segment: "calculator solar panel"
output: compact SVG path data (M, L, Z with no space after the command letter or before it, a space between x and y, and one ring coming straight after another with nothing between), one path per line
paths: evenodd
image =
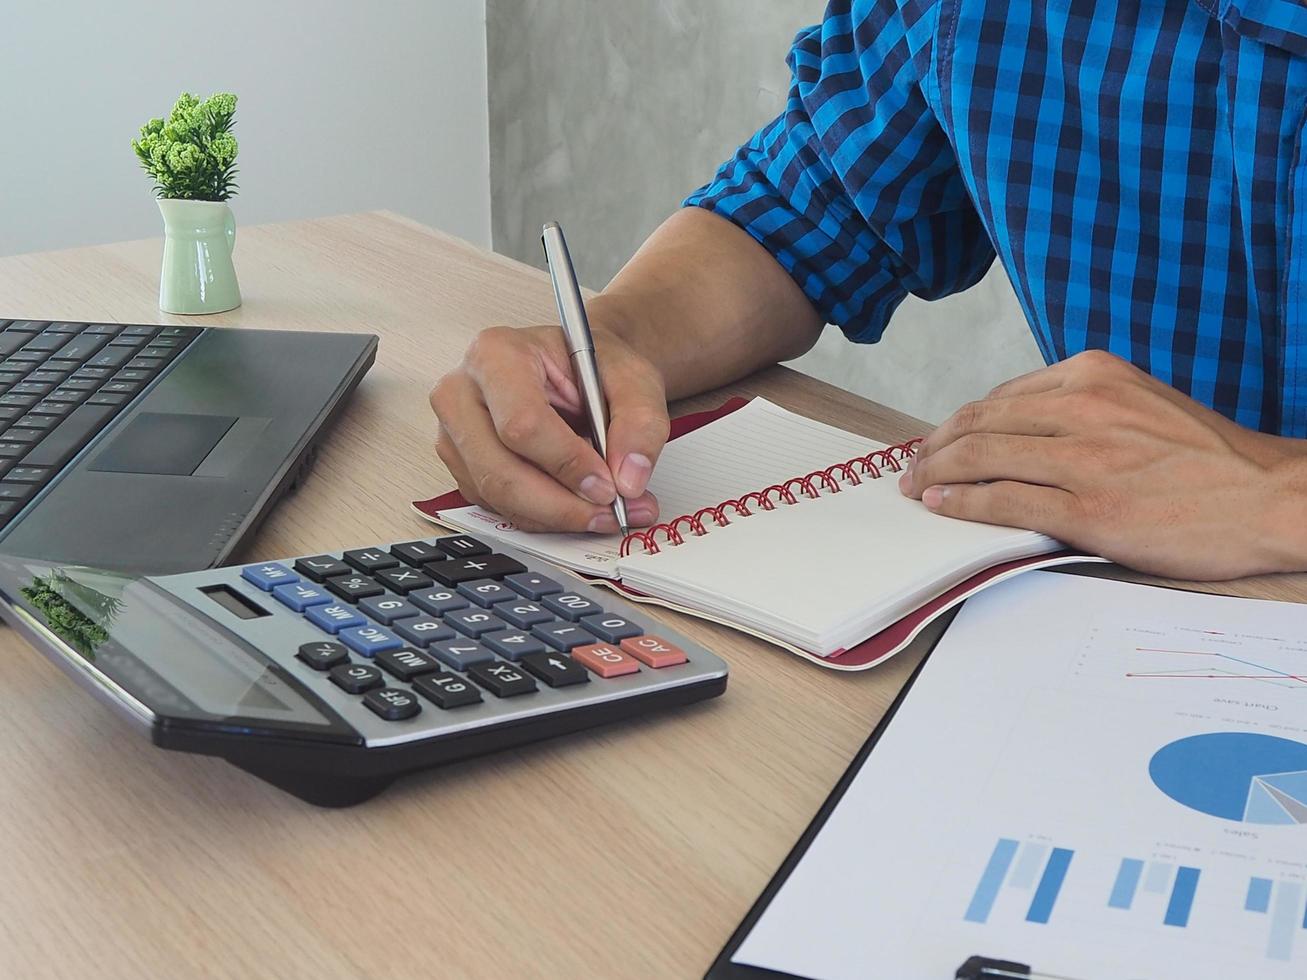
M9 620L91 690L147 730L157 745L220 756L312 803L347 806L377 794L400 774L722 693L728 670L723 660L608 592L507 549L494 550L476 538L461 534L166 576L135 578L93 569L45 565L23 558L0 558L0 586Z

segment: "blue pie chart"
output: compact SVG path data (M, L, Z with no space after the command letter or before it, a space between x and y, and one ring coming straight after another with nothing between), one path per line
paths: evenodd
M1221 732L1193 736L1174 741L1158 750L1149 762L1149 774L1154 784L1168 797L1191 810L1227 820L1266 825L1307 823L1307 744L1289 739L1253 733Z

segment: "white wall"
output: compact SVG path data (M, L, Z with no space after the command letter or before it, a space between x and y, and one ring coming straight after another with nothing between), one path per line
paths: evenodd
M128 141L147 118L164 114L181 89L204 95L225 89L238 93L239 192L232 205L243 224L387 207L485 246L490 238L484 0L223 0L219 2L122 0L0 0L0 255L162 234L149 180L139 169Z

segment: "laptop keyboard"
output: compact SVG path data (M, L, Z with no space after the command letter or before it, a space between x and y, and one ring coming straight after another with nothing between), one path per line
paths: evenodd
M0 319L0 526L6 523L30 500L135 397L202 331L194 327L75 323Z

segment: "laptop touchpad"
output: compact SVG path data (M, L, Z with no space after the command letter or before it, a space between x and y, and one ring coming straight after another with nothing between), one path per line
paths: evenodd
M134 418L95 459L89 468L93 471L170 475L191 475L214 447L237 421L236 417L198 414L142 413Z

